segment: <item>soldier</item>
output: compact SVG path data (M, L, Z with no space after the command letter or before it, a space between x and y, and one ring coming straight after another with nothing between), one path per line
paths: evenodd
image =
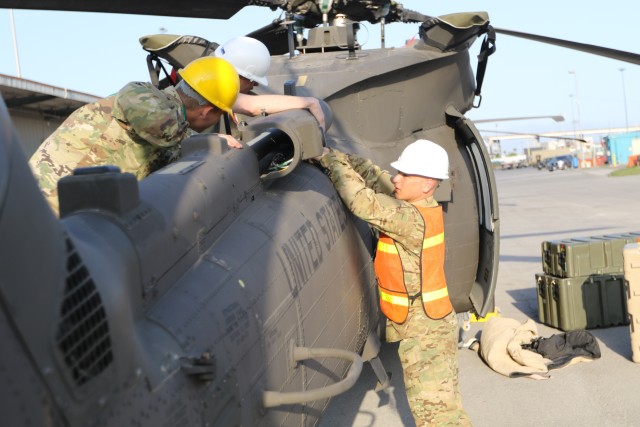
M370 224L380 234L374 264L377 277L381 311L387 318L386 338L388 342L400 341L398 353L403 367L405 385L409 404L417 426L472 425L463 408L458 388L457 345L457 320L449 298L444 273L444 230L442 210L433 195L441 180L448 178L448 156L443 148L428 140L418 140L405 148L398 160L390 165L399 172L392 179L388 172L353 154L347 155L337 150L325 149L325 154L316 160L324 167L346 206L357 216Z
M237 102L233 109L234 113L255 116L267 111L262 106L268 104L278 106L279 110L298 109L308 109L314 116L323 130L325 126L325 119L319 100L313 97L288 96L280 95L261 95L253 98L252 106L257 109L251 110L246 107L249 94L255 95L252 91L255 86L261 85L268 86L267 74L270 66L271 57L267 47L260 41L254 38L241 36L232 38L216 48L212 55L227 60L235 67L240 79L240 94ZM220 125L224 124L226 131L235 137L239 137L239 131L234 122L226 118L211 130L215 132L220 130Z
M59 213L57 182L61 177L71 174L75 168L100 165L116 165L123 172L133 173L139 180L179 157L179 143L184 139L198 132L202 132L218 123L223 113L233 114L233 110L253 116L263 113L275 113L294 108L308 108L318 118L320 126L324 127L324 116L317 100L310 106L307 98L278 95L266 95L259 97L239 95L239 78L233 66L225 59L209 57L195 59L179 72L182 79L175 87L170 86L161 90L148 83L133 82L126 85L114 95L79 108L51 135L45 140L32 156L29 163L44 195L55 213ZM233 149L243 147L232 135L220 134Z
M170 87L160 90L148 83L130 82L114 95L81 107L71 114L55 132L46 139L31 157L29 163L43 193L55 213L59 212L57 182L61 177L71 174L75 168L100 165L116 165L123 172L133 173L139 180L168 162L168 153L184 139L216 123L224 112L230 112L237 98L239 87L239 78L233 66L223 59L207 57L196 60L180 71L183 81L176 87ZM224 136L229 146L239 148L243 147L232 136Z
M270 54L267 47L263 43L256 39L249 37L242 36L233 38L216 48L213 55L227 60L234 66L240 77L240 93L245 94L249 94L254 87L261 84L267 86L268 84L267 74L270 66Z
M146 36L140 39L144 49L166 60L173 66L170 75L158 82L160 88L176 84L180 79L176 70L181 68L181 61L187 61L191 56L194 60L200 55L209 55L227 60L235 67L240 79L240 94L236 103L233 107L233 112L253 117L265 113L273 113L293 109L308 109L317 120L321 128L325 128L325 118L318 99L311 97L275 95L262 95L258 98L251 98L245 95L256 95L252 91L255 86L268 84L267 74L270 66L271 58L268 48L260 41L254 38L242 36L232 38L221 45L210 43L201 37L159 34ZM236 126L225 117L224 122L225 129L236 137L240 137ZM151 70L152 81L157 80L157 71ZM207 130L216 133L221 127L217 126ZM183 48L191 44L195 44L195 48L190 50ZM213 45L218 47L211 51Z

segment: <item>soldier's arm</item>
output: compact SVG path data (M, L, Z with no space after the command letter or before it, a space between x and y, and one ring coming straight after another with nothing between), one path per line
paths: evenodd
M382 169L373 163L371 160L360 157L354 154L348 154L347 157L348 161L356 172L362 177L365 182L365 185L378 193L382 193L387 195L392 196L394 191L394 186L391 175L388 171Z
M329 172L329 176L344 203L352 213L367 222L372 226L388 235L395 240L403 243L408 239L412 239L414 234L416 222L420 222L420 214L411 204L377 192L367 187L364 179L354 169L349 161L349 157L335 149L322 157L319 161Z
M255 96L243 94L239 94L232 110L236 113L252 116L257 116L263 113L271 114L293 109L308 109L315 117L322 129L324 129L325 123L324 114L317 99L313 97L305 97L282 95L261 95Z

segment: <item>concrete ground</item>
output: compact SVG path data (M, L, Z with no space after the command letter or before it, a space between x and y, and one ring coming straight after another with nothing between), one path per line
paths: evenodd
M640 176L609 178L609 168L549 172L532 168L496 171L500 209L500 261L495 303L502 315L523 322L529 318L535 320L540 336L547 337L563 332L539 323L535 273L542 273L541 241L549 240L640 231ZM640 426L640 365L631 361L630 333L628 325L588 330L598 338L602 357L589 363L581 363L551 371L551 379L538 381L525 378L507 378L490 369L475 352L465 349L459 350L460 383L464 406L475 427L578 426ZM350 391L334 399L319 425L324 427L345 426L371 427L414 426L404 394L401 367L396 354L397 344L383 344L381 355L386 370L392 372L392 387L386 392L373 392L376 380L369 365L365 364L361 378ZM474 323L468 337L481 335L483 323Z

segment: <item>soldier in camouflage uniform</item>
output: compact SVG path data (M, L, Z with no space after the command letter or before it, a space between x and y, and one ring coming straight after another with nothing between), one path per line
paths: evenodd
M29 163L43 193L55 213L59 214L57 183L61 177L71 174L75 168L102 165L116 165L123 172L130 172L140 179L179 157L179 145L182 140L198 132L202 132L217 123L224 112L231 115L235 112L254 116L263 113L273 113L296 108L307 108L318 120L320 126L324 128L324 116L318 100L311 97L295 97L280 95L265 95L257 97L239 94L239 77L233 66L223 58L206 57L194 60L179 72L183 80L175 87L171 86L161 90L148 83L134 82L127 84L115 95L81 107L69 116L59 128L43 142L30 159ZM231 147L242 148L241 144L231 135L221 135Z
M148 83L133 82L126 85L114 95L81 107L71 114L55 132L49 136L31 157L29 163L50 206L58 215L57 183L61 177L71 174L75 168L100 165L116 165L123 172L133 173L139 180L166 164L180 142L187 137L205 129L218 121L223 112L230 112L239 92L239 78L233 66L223 59L210 57L195 60L181 71L184 79L179 87L170 87L160 90ZM226 139L230 146L242 147L235 139Z
M419 140L407 147L397 162L391 164L400 172L393 178L369 160L325 148L325 154L317 160L325 168L345 204L356 215L368 223L381 234L375 261L381 300L381 308L387 319L386 338L388 342L400 342L398 351L403 368L405 386L409 404L417 426L472 425L463 408L458 388L457 345L457 321L448 297L444 275L444 234L441 209L433 195L441 179L448 178L448 158L445 150L428 140ZM379 265L385 251L392 253L402 261L395 273L403 289L390 296L384 286L384 268ZM441 288L428 293L422 283L425 279L424 271L430 264L441 274ZM430 214L441 225L436 237L440 239L429 249L425 249L428 241L426 230L431 227L426 221ZM434 257L424 250L438 249ZM425 295L437 295L428 302Z

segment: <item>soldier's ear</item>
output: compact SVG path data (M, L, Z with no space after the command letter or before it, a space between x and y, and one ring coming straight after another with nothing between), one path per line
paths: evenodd
M424 193L427 193L433 189L437 188L438 183L436 180L429 178L425 178L423 183L423 187L422 188Z
M202 105L204 106L200 106L199 112L199 116L203 118L205 118L215 113L217 109L217 108L211 105Z

